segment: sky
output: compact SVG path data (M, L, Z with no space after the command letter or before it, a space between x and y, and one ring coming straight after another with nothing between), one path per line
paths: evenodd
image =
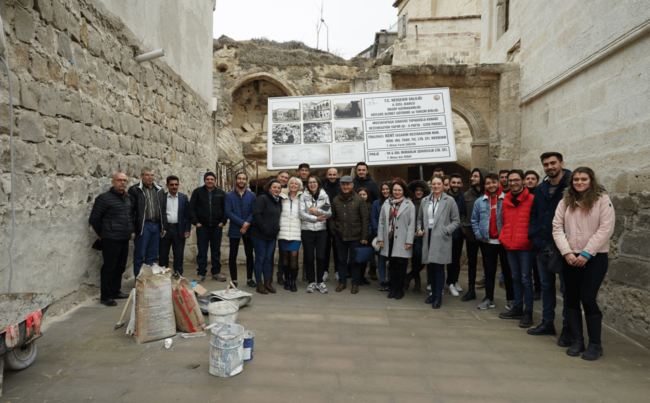
M319 10L322 1L323 18L329 29L329 51L347 59L354 57L373 43L375 33L388 28L397 22L397 9L392 7L394 0L217 0L214 16L213 37L218 38L225 35L235 40L244 40L263 37L280 42L295 40L304 42L308 46L317 48L317 36L315 22L320 19ZM320 33L319 49L327 51L327 28L323 26Z

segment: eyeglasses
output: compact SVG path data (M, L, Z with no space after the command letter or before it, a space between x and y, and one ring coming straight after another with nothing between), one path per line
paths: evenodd
M169 184L166 186L171 187L177 187L180 185L178 184Z
M116 182L121 183L128 183L128 180L126 179L115 179Z
M307 183L310 185L317 185L318 183L319 182L311 181Z

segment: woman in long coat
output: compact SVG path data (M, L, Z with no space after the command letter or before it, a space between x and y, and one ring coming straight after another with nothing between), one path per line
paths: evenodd
M390 185L391 195L383 204L378 223L378 232L377 236L378 242L381 247L381 255L386 257L390 264L389 268L391 285L388 298L402 299L404 295L404 290L403 286L409 259L412 257L415 228L416 211L413 202L407 198L411 196L407 186L403 181L396 181Z
M433 176L431 183L432 194L422 199L417 221L417 230L418 236L423 237L422 256L422 263L427 265L427 274L432 287L432 295L424 302L432 304L432 309L439 309L441 305L441 300L445 279L445 265L452 263L452 234L460 225L459 211L455 200L444 192L443 179L439 176Z

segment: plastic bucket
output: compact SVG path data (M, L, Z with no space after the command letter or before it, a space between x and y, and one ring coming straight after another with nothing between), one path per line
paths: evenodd
M243 338L244 330L243 326L236 324L226 324L212 329L209 372L212 375L220 377L230 377L238 374L243 371L244 354L243 349Z
M245 331L243 337L244 361L250 361L253 359L254 353L254 333L250 331Z
M208 304L209 320L209 324L219 323L220 324L226 324L230 323L233 324L237 322L239 308L238 304L228 301L220 301Z

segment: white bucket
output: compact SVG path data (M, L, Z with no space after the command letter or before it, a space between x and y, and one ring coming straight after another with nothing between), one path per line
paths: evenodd
M208 304L209 320L209 324L219 323L224 324L230 323L233 324L237 322L239 308L238 304L228 301L220 301Z
M244 360L243 341L244 327L237 324L226 324L212 329L209 374L221 377L230 377L238 374L243 371Z

